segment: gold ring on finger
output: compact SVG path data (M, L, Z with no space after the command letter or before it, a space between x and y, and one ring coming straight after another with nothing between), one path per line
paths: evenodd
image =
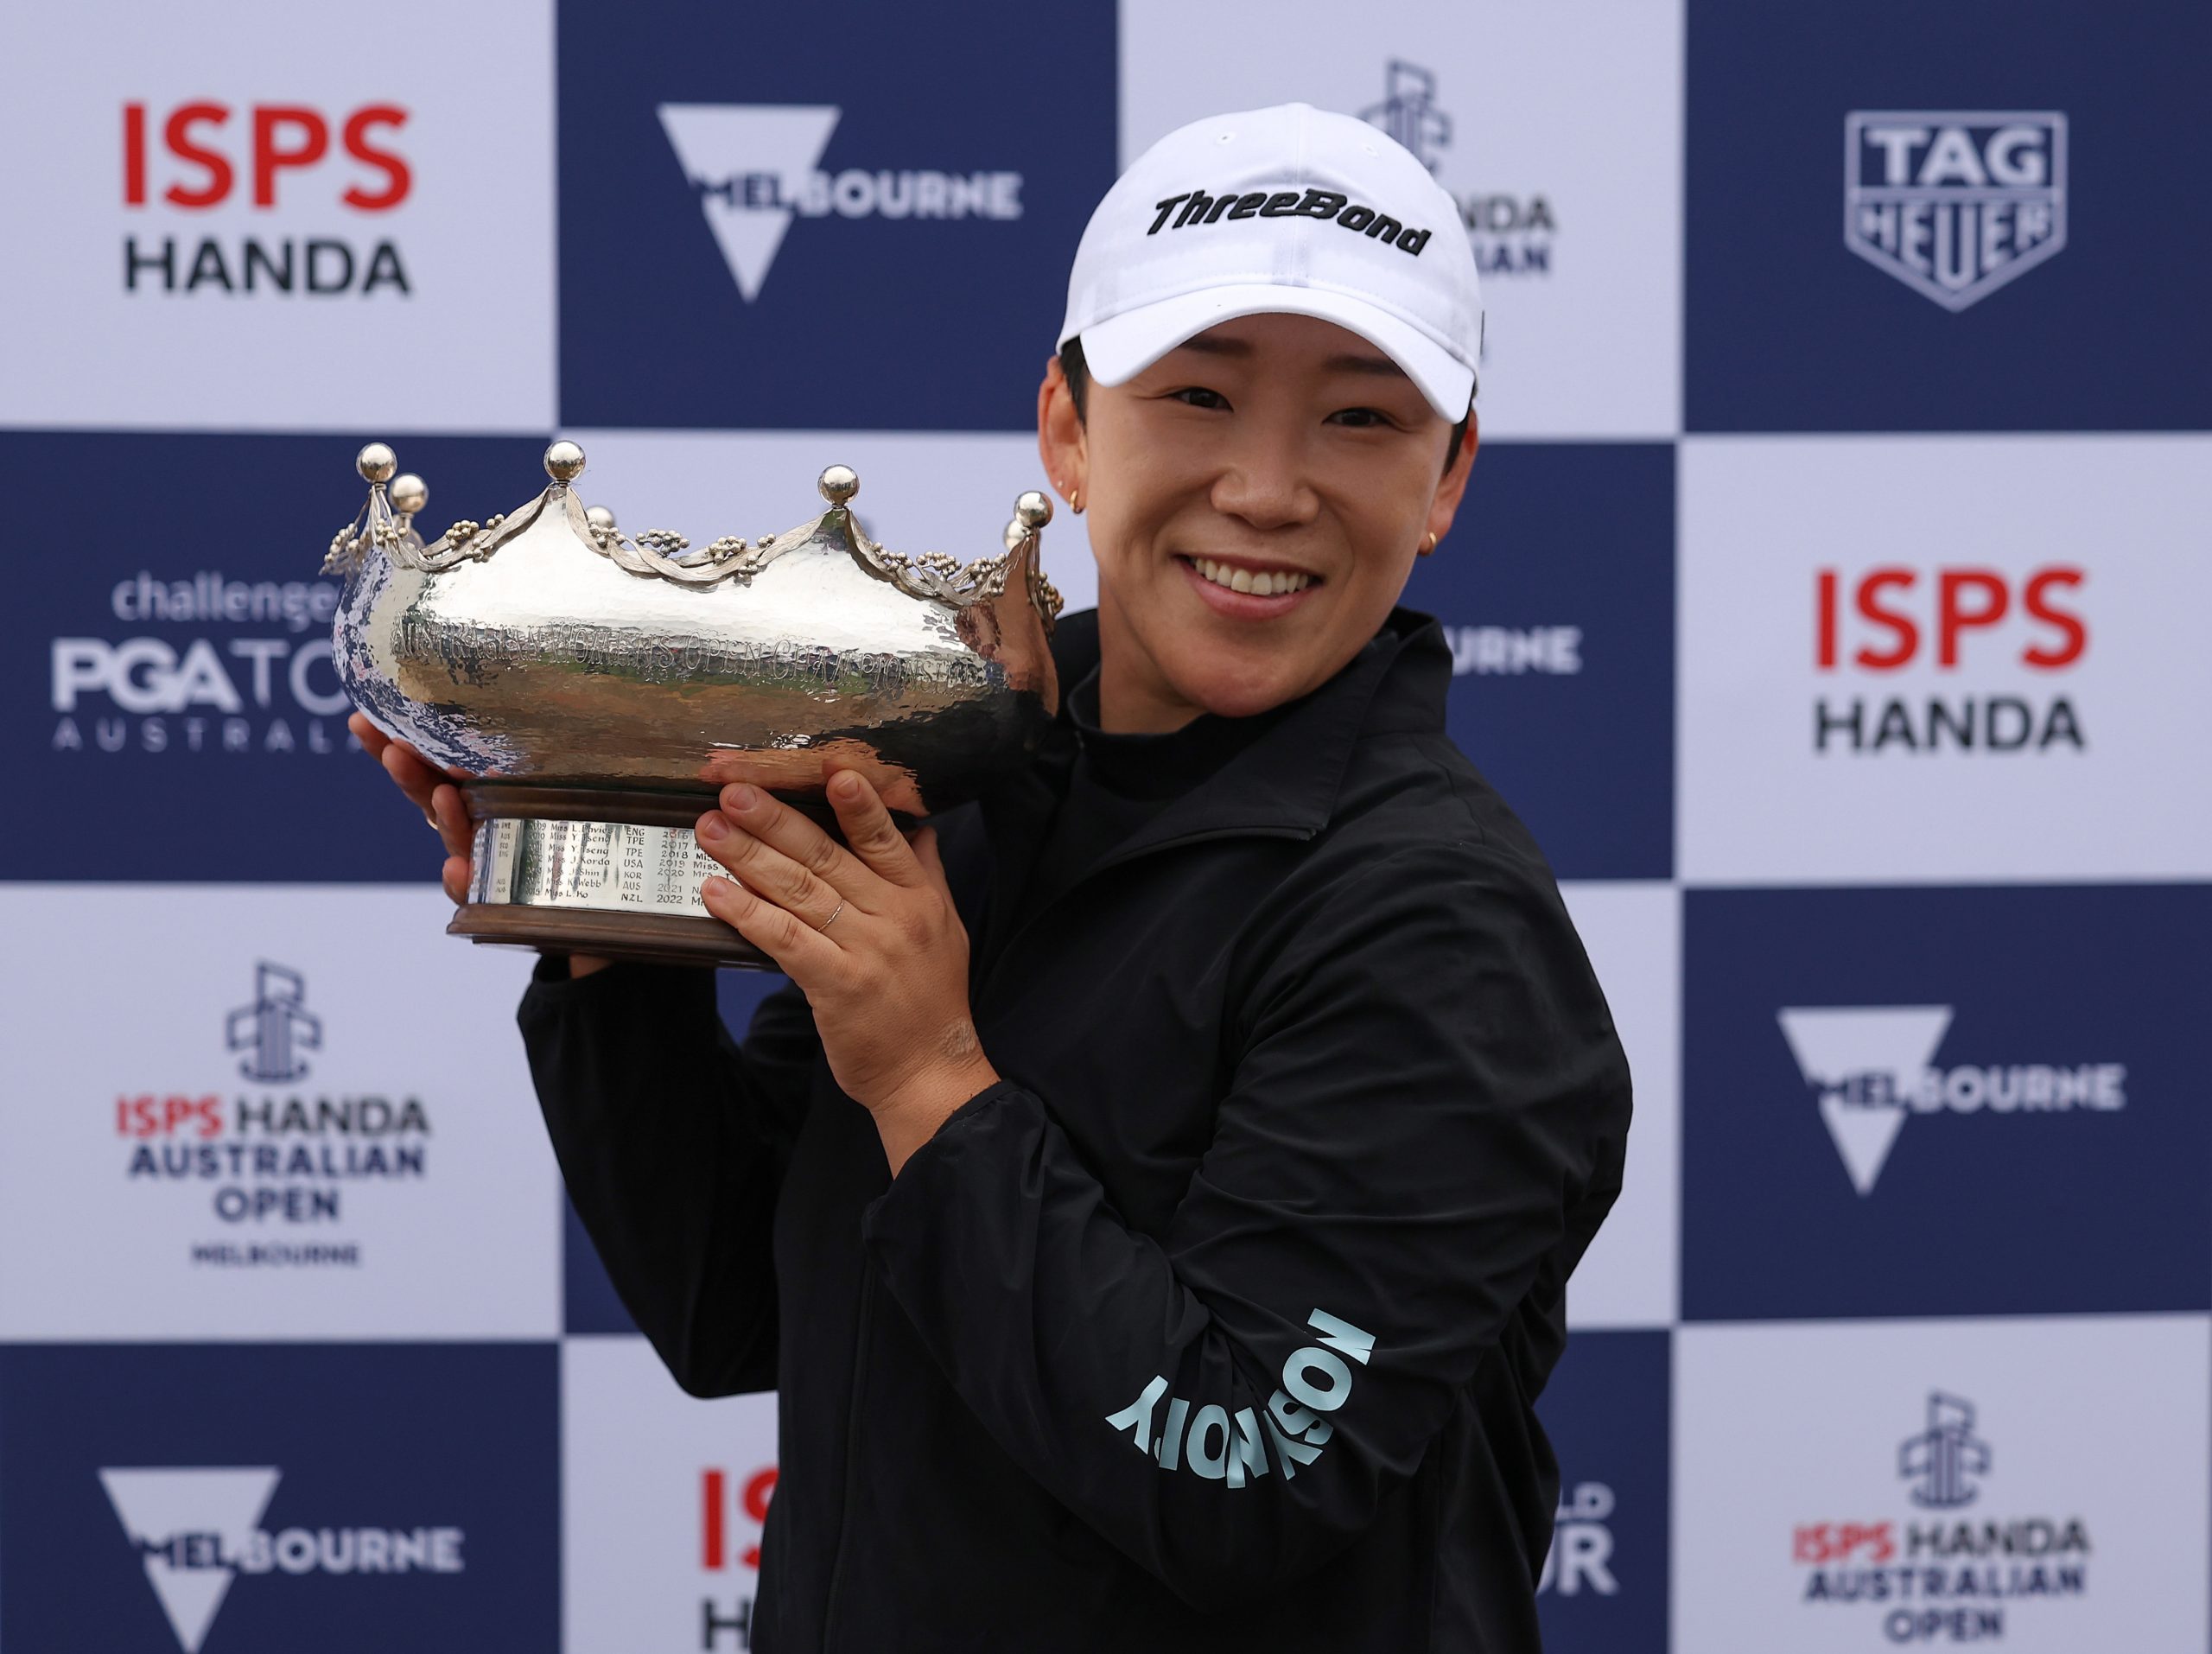
M847 904L842 899L836 907L831 913L817 928L818 932L825 933L844 910Z

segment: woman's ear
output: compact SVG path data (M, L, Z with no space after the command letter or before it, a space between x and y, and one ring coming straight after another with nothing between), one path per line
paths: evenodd
M1422 545L1424 553L1433 550L1449 531L1468 483L1479 442L1478 420L1471 407L1465 431L1459 451L1452 456L1434 493L1425 526L1426 534Z
M1064 500L1070 501L1085 493L1087 469L1086 434L1070 386L1057 355L1049 359L1038 399L1039 452L1047 478Z

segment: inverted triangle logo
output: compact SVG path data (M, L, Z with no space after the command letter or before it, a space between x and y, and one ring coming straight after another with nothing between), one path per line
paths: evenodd
M99 1475L124 1530L140 1554L149 1580L185 1654L197 1654L237 1572L236 1560L245 1552L281 1476L276 1467L100 1469Z
M1854 1189L1862 1198L1871 1193L1904 1123L1918 1076L1930 1066L1953 1016L1949 1006L1789 1008L1780 1009L1777 1017L1807 1086L1814 1092L1822 1117Z
M836 106L685 105L659 105L658 114L744 301L757 300L803 194L841 117Z

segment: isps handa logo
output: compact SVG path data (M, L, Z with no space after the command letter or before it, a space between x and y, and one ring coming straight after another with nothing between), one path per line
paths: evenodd
M102 1468L99 1478L183 1653L198 1654L227 1594L236 1581L269 1576L450 1574L464 1572L463 1530L456 1526L295 1525L270 1533L260 1524L283 1473L276 1467Z
M1782 1033L1857 1194L1870 1196L1909 1118L1945 1113L1983 1117L1991 1130L2033 1130L2041 1119L2077 1111L2111 1116L2126 1107L2126 1067L2122 1062L1969 1061L1939 1066L1936 1059L1954 1020L1949 1006L1787 1007L1777 1012Z
M713 1466L700 1472L700 1568L709 1576L708 1594L702 1597L698 1648L709 1651L721 1646L745 1649L752 1647L753 1611L760 1559L759 1538L779 1477L778 1467L771 1464L741 1475ZM740 1574L739 1594L729 1599L712 1594L724 1575Z
M837 106L667 104L658 107L661 124L744 301L758 300L787 232L795 219L1014 220L1021 218L1022 174L1008 170L942 171L931 169L849 167L832 174L817 169L842 113Z
M1392 60L1386 66L1384 98L1359 112L1361 118L1377 127L1419 159L1446 189L1457 205L1483 276L1541 278L1550 277L1558 226L1553 201L1543 190L1521 192L1455 187L1446 177L1446 155L1453 143L1453 120L1438 101L1438 80L1434 71L1408 61Z
M194 1263L217 1266L359 1266L362 1247L340 1229L359 1215L349 1209L360 1190L423 1181L429 1175L429 1111L421 1097L302 1085L315 1074L308 1055L322 1052L324 1020L309 1008L303 974L281 964L263 960L255 968L252 998L226 1014L220 1044L248 1085L228 1092L200 1086L147 1088L116 1097L112 1130L126 1148L124 1176L134 1187L205 1190L208 1213L223 1228L190 1247Z
M2068 119L2061 111L1853 111L1846 118L1845 242L1850 251L1952 312L1961 311L2056 254L2066 245Z
M128 227L122 239L121 279L124 294L271 299L412 295L400 240L389 230L390 216L410 199L415 177L402 145L410 112L399 104L381 101L342 107L301 102L239 104L198 98L172 104L134 99L121 107L121 187Z
M2092 634L2082 607L2088 571L2078 563L2052 563L2016 573L1993 567L1886 562L1859 569L1820 568L1814 574L1812 749L1815 756L2049 755L2088 751L2088 723L2069 686L2088 653Z
M80 634L51 638L48 659L53 751L99 756L129 752L181 755L327 754L359 747L343 722L352 706L334 672L330 629L341 592L334 581L241 581L209 569L176 579L142 569L114 582L107 594L107 620Z
M2080 1515L2018 1511L1982 1497L1984 1484L1996 1485L1994 1449L1978 1433L1974 1403L1942 1390L1927 1396L1923 1426L1897 1444L1894 1465L1908 1509L1862 1511L1844 1517L1797 1523L1789 1549L1802 1581L1800 1601L1810 1611L1866 1616L1884 1643L1900 1644L2002 1640L2042 1603L2087 1596L2093 1549L2088 1522Z

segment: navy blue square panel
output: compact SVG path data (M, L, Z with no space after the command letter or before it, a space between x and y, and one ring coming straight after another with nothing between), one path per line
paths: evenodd
M345 728L351 707L331 666L331 628L340 583L319 571L332 536L359 511L367 492L353 470L360 437L0 432L0 474L25 480L11 506L21 554L10 563L10 601L0 608L0 762L22 796L42 805L0 811L0 866L10 879L255 881L435 880L440 860L435 841ZM397 444L402 462L431 483L429 524L513 509L542 487L543 438L414 437Z
M564 1328L569 1334L635 1334L639 1328L620 1300L588 1235L574 1207L563 1196L563 1271ZM786 977L768 972L725 970L717 973L717 996L722 1021L741 1039L761 1001L786 984Z
M1539 1413L1560 1464L1560 1490L1551 1549L1540 1580L1539 1606L1547 1654L1662 1654L1667 1646L1669 1576L1670 1333L1656 1330L1575 1333L1541 1401Z
M319 1654L480 1654L486 1650L552 1650L559 1638L558 1371L556 1345L17 1345L0 1351L0 1447L8 1496L0 1504L0 1644L13 1651L100 1651L100 1654L251 1654L251 1651L314 1650Z
M1033 425L1035 391L1065 309L1068 273L1084 224L1116 174L1115 7L974 0L957 11L835 1L782 8L651 0L619 8L559 0L561 417L569 426L1022 429Z
M2200 202L2212 161L2212 125L2204 118L2212 7L2019 5L2009 0L1859 0L1848 6L1788 5L1764 0L1688 0L1686 161L1686 427L1697 431L2153 429L2212 427L2212 331L2202 320L2212 220Z
M1688 891L1685 902L1682 1301L1686 1317L1707 1320L2202 1311L2212 1304L2212 1116L2203 1104L2202 987L2212 976L2212 886Z
M1675 451L1670 444L1544 444L1484 445L1453 531L1433 556L1418 562L1405 601L1443 621L1455 658L1448 713L1452 736L1528 824L1562 878L1669 878L1673 866L1675 620Z

